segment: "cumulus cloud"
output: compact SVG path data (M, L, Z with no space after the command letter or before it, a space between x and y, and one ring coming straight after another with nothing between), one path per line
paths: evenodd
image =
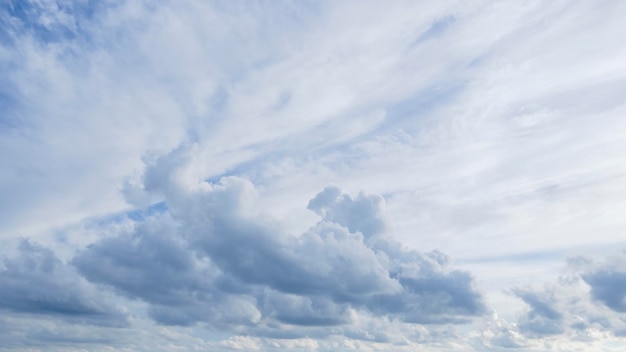
M526 307L515 322L510 322L497 316L494 312L490 318L486 319L481 335L477 340L482 347L497 350L523 347L524 349L541 351L550 349L563 350L587 350L591 348L610 350L611 341L618 341L626 331L626 317L618 303L623 295L623 283L618 279L611 281L605 280L606 276L616 275L617 279L623 272L623 264L626 257L626 253L622 252L599 262L581 256L570 258L556 281L546 283L542 286L524 286L511 289L510 293L525 303Z
M556 299L560 298L556 296L554 291L548 288L543 291L538 292L527 289L518 288L513 290L514 294L525 302L528 306L529 310L523 318L519 321L519 326L522 331L532 334L541 335L554 335L563 333L564 329L564 317L558 306L561 302Z
M379 196L368 196L362 193L359 194L356 199L352 199L349 195L343 194L338 187L328 187L314 197L309 201L308 208L321 216L326 221L339 223L346 227L352 232L360 232L367 238L383 233L386 229L387 224L385 220L385 214L382 214L384 199Z
M71 262L90 281L109 285L122 294L148 302L150 315L163 324L190 324L204 322L218 328L244 328L251 333L266 334L283 326L317 327L351 325L359 311L408 323L430 324L463 323L483 313L484 306L470 274L453 268L445 255L439 252L422 253L403 247L386 233L387 226L383 197L360 193L355 199L335 187L326 188L310 201L309 207L323 217L318 223L299 236L287 233L280 224L255 204L255 189L249 181L235 177L225 177L215 184L202 182L192 187L174 177L166 175L146 188L164 195L168 211L137 225L132 232L102 239L84 249ZM180 170L178 164L168 171L170 163L155 162L146 174L148 180L156 179L154 175ZM297 329L288 333L298 337Z
M594 266L582 275L582 279L591 287L591 295L593 299L602 303L615 312L626 313L626 252L622 252L620 255L616 255L607 259L605 263Z
M52 250L26 240L21 240L16 255L3 257L0 263L0 309L18 313L54 317L64 319L70 322L114 326L126 326L126 315L110 302L91 285L84 281L72 267L68 266L53 254Z
M505 320L500 318L495 311L492 311L490 315L484 320L480 333L475 336L473 340L476 350L489 350L528 347L528 343L525 338L518 330L515 324L510 323Z

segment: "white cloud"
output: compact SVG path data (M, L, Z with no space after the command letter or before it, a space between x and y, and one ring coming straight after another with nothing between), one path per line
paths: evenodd
M482 334L474 340L481 346L497 350L501 349L505 350L521 347L527 350L588 350L592 348L596 350L609 350L618 349L626 327L624 320L624 312L619 305L620 300L624 299L623 285L618 278L623 274L621 264L624 259L624 253L608 257L599 263L589 258L580 256L570 258L556 280L540 285L516 287L509 292L523 301L527 307L518 314L517 321L512 322L499 318L496 313L485 321Z
M107 302L107 297L85 282L73 269L57 258L51 250L32 243L24 239L19 245L17 253L14 257L3 257L0 263L0 309L20 314L50 316L68 320L75 323L117 326L123 326L127 325L125 314L122 310Z
M251 334L287 334L295 336L307 334L294 329L287 333L283 325L320 327L350 325L352 310L362 310L412 323L446 324L463 322L482 313L483 305L468 273L452 269L444 253L421 253L404 248L387 236L384 215L384 200L380 197L361 194L354 200L336 188L327 188L309 203L309 207L324 216L320 222L299 237L286 233L276 221L255 207L254 190L250 182L230 176L216 184L200 183L190 189L187 180L152 183L151 191L163 193L168 209L167 213L139 224L134 232L105 238L90 245L71 261L88 280L112 286L121 293L151 303L149 314L160 323L185 325L205 321L217 327L247 327ZM171 180L177 169L169 170L170 164L156 162L146 174L146 180Z

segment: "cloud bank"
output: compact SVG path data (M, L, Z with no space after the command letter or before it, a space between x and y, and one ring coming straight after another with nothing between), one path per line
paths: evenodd
M17 313L55 317L63 319L73 323L81 323L101 325L122 326L127 326L125 314L118 308L108 302L107 298L85 282L72 267L67 265L57 258L51 250L26 240L21 240L15 256L2 258L0 269L0 309L6 310Z
M334 186L325 188L309 201L308 208L320 215L320 221L304 233L297 235L287 233L280 224L259 206L255 188L249 181L236 177L223 177L218 183L200 182L191 187L184 183L177 183L173 175L178 168L157 161L146 173L146 181L158 173L164 181L145 188L163 196L164 210L136 221L132 227L123 227L116 234L109 233L78 251L66 264L55 256L51 250L24 240L19 245L17 255L5 258L0 273L0 308L22 314L61 318L71 324L91 324L115 327L124 327L131 313L135 317L140 311L119 311L113 303L138 302L144 305L147 316L159 325L189 327L200 326L211 331L232 333L264 339L295 340L339 337L381 343L403 344L421 336L419 326L445 326L468 323L485 313L485 305L470 273L453 268L446 255L438 251L424 253L406 248L390 236L384 199L380 196L361 193L354 198ZM377 325L386 328L395 326L400 330L392 334L383 330L374 334L371 329Z
M404 247L390 237L386 229L383 197L360 194L354 199L334 186L326 188L310 201L309 206L323 218L305 233L297 236L287 233L278 222L255 206L255 189L249 181L235 177L223 177L217 185L204 182L187 189L171 182L151 191L163 193L167 207L166 212L137 225L132 232L99 240L77 254L71 262L84 277L95 283L109 285L121 294L148 302L150 316L160 323L185 325L203 321L215 327L241 328L251 334L279 334L283 325L317 327L350 325L361 312L408 323L431 324L462 323L484 312L484 305L469 273L451 267L448 258L440 252L421 253ZM149 170L147 176L154 175L155 170Z

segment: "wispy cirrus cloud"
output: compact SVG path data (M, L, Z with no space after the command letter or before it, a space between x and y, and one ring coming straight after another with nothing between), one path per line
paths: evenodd
M30 251L6 245L5 280L15 280L3 290L4 339L21 349L28 340L61 349L78 345L66 337L80 322L64 314L58 330L49 322L57 317L16 292L42 293L37 302L62 311L68 296L78 305L75 309L130 319L127 327L116 332L97 319L81 327L81 338L95 348L107 344L155 349L160 340L185 348L286 350L415 349L416 343L444 349L570 348L567 339L577 338L580 346L608 350L620 341L621 273L610 263L588 267L570 281L536 287L556 274L563 258L623 245L624 166L624 91L623 5L616 2L535 1L512 4L492 2L399 2L393 5L364 2L239 3L148 1L144 2L45 1L7 1L0 8L0 235L9 242L21 236L30 237ZM47 257L54 264L52 274L26 264ZM30 288L38 280L50 287L45 293ZM481 315L493 308L500 314Z

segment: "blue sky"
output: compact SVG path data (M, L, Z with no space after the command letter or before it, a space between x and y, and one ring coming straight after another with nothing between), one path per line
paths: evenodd
M626 3L615 1L313 1L291 2L10 0L0 3L0 333L0 350L253 351L523 351L623 350L626 340L626 244L623 235L626 205L626 49L623 44Z

